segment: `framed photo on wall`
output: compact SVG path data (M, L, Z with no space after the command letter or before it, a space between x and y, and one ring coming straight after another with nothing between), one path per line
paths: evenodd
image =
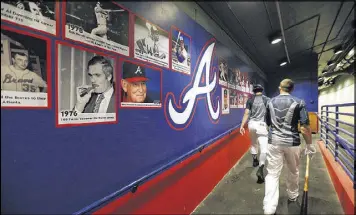
M229 114L230 112L230 98L229 93L230 95L230 90L227 88L222 87L221 90L222 88L222 114Z
M120 103L121 107L150 108L161 108L162 104L162 70L148 65L144 65L140 63L135 62L126 60L121 60L120 66L121 70L121 86L121 101Z
M175 71L190 75L191 73L191 37L185 33L181 30L174 26L171 26L171 41L170 39L171 45L171 69Z
M44 37L27 33L7 27L1 25L1 107L24 108L50 108L51 104L50 100L51 90L50 70L51 66L50 55L50 40Z
M157 65L162 67L169 68L169 39L168 32L162 29L158 26L150 22L139 16L135 15L134 18L134 58L138 59L142 61Z
M63 3L64 23L63 27L64 37L72 40L94 46L126 56L129 56L129 12L121 6L111 1L88 1L84 2L68 1Z
M59 20L59 13L58 15L59 7L59 3L55 1L49 1L37 0L33 1L29 0L24 1L22 0L14 1L16 0L3 0L1 3L1 20L2 20L28 28L29 28L54 35L57 35L57 20Z
M117 123L117 114L118 110L117 103L117 73L115 59L102 53L57 41L56 46L57 50L56 79L56 90L57 94L56 111L56 123L59 127L63 126L80 125L102 123Z

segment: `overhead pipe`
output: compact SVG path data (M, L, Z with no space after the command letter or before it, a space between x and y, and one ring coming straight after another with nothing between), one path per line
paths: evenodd
M290 61L289 54L287 48L286 42L285 38L283 25L282 21L281 12L280 14L280 9L278 1L276 1L276 5L279 19L280 26L282 35L283 43L284 41L284 46L288 62L290 65Z

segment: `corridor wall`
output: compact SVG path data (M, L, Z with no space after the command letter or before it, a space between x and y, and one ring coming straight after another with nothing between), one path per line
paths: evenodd
M252 83L266 84L253 69L219 41L172 3L152 2L104 2L99 5L95 2L44 2L37 4L30 1L21 6L12 1L3 1L1 21L2 55L1 85L2 89L1 116L1 195L2 213L47 214L67 214L74 213L102 198L126 186L235 126L241 122L245 101L250 96ZM91 96L100 94L101 87L109 85L113 90L107 106L95 111L94 98L87 96L88 102L82 111L78 110L83 97L94 91ZM146 80L146 99L140 102L128 100L128 90L123 87L129 80ZM183 49L182 40L186 54L177 52L178 48ZM95 71L91 66L101 64ZM17 76L26 72L26 78ZM97 81L94 77L105 77Z

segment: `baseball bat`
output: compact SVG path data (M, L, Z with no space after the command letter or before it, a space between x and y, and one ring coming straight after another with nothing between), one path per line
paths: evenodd
M309 170L309 159L310 161L309 155L307 155L307 159L306 168L305 178L304 189L302 199L301 210L300 214L303 215L307 215L308 205L308 186Z
M182 32L178 31L178 34L176 42L175 49L177 49L178 45L179 38L181 33Z

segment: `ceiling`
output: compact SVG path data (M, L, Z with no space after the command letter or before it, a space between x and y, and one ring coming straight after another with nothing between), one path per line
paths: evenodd
M287 58L287 51L289 56L291 65L296 64L300 64L314 53L318 54L318 76L324 68L325 70L328 61L333 59L334 53L334 48L350 39L354 34L351 24L354 18L354 10L355 4L353 1L335 2L278 2L281 15L285 38L285 47L283 42L273 45L269 43L268 36L281 30L276 1L241 2L235 1L204 2L200 1L198 3L202 8L206 12L222 27L228 30L229 36L233 38L252 59L266 74L284 71L289 66L280 67L279 63L283 58Z

